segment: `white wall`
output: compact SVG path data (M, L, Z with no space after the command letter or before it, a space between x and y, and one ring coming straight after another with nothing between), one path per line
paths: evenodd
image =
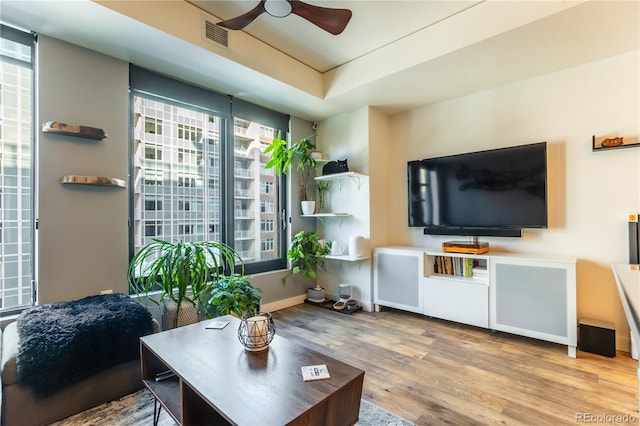
M40 35L38 45L38 164L38 303L77 299L108 289L118 292L127 292L126 272L128 257L128 189L59 184L60 177L71 174L104 176L127 179L128 169L129 110L128 103L128 63L51 38ZM91 126L105 129L109 137L100 141L49 134L40 132L41 123L48 121L57 121L69 124Z
M412 230L406 226L406 161L420 158L543 141L548 141L549 179L549 229L526 231L523 238L482 238L490 243L491 250L577 258L578 301L578 316L615 322L617 331L618 348L628 349L628 329L610 268L611 263L626 263L628 259L627 214L640 212L640 147L592 152L591 136L618 136L637 140L640 135L640 121L639 52L633 52L496 89L439 103L400 114L391 118L393 153L389 166L390 191L388 245L439 246L442 241L452 238L423 236L421 229Z
M364 107L354 111L337 116L321 122L317 131L318 147L330 160L348 160L349 170L366 175L355 181L348 178L340 182L332 181L328 196L328 204L331 212L351 213L351 216L343 219L327 218L322 221L318 220L317 226L320 234L329 241L338 240L347 250L350 236L361 235L368 241L369 249L386 241L387 218L385 204L388 198L385 165L388 155L388 117L373 108ZM337 296L339 283L351 284L353 298L359 301L365 310L372 310L372 258L363 261L351 262L336 260L327 260L325 269L319 273L319 281L329 294Z

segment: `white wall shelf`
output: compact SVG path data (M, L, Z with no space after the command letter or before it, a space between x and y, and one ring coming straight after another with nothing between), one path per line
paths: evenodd
M301 215L301 217L310 218L316 218L320 220L320 221L324 223L324 219L327 218L338 218L339 220L339 227L340 225L341 227L342 219L346 217L350 217L352 215L349 213L314 213L316 214L306 215Z
M363 261L369 259L369 257L368 256L360 257L352 257L348 255L324 255L325 259L338 260L343 261L356 262Z
M318 176L313 179L320 181L338 181L339 190L343 189L342 188L342 180L346 178L353 180L359 191L360 187L360 180L362 177L366 177L366 175L355 172L344 172L342 173L338 173L326 175Z

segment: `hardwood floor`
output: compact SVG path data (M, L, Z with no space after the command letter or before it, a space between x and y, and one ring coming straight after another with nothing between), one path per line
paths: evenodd
M387 309L378 313L359 312L347 315L304 304L273 312L278 334L365 370L363 398L418 425L436 425L523 424L552 425L590 423L638 424L638 385L636 371L638 363L627 354L619 351L615 359L578 351L577 359L569 358L565 346L430 318L420 315Z

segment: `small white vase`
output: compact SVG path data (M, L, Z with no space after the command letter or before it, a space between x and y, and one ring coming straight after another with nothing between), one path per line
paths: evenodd
M310 215L314 214L315 210L315 201L301 201L301 206L303 215Z

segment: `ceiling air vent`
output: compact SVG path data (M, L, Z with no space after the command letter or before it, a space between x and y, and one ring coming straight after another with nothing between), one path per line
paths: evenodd
M205 19L204 22L204 34L206 39L224 47L228 47L228 31L225 29Z

